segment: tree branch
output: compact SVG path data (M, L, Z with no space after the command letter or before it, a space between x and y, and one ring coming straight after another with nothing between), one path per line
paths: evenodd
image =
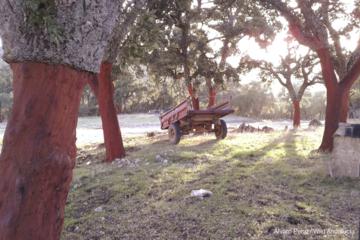
M322 45L317 38L305 31L305 27L302 25L301 21L290 8L287 7L285 3L280 0L259 0L262 4L269 8L279 11L283 17L287 20L289 26L289 30L296 39L302 44L309 47L314 50L322 47Z
M129 30L134 24L139 15L140 14L138 14L142 7L145 3L145 0L134 0L130 2L129 2L125 8L125 9L129 8L133 3L134 5L132 8L129 13L123 13L127 15L126 16L125 20L121 23L119 22L117 26L114 30L113 35L111 39L105 52L104 61L113 62L115 61L119 53L121 47L126 39L127 34L128 36Z
M352 85L355 81L359 79L360 75L360 58L359 56L353 65L352 63L352 66L350 70L348 71L346 75L340 83L340 85L344 87L346 89L350 89Z

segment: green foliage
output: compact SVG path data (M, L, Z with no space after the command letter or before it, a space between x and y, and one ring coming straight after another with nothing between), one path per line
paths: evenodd
M326 96L325 92L318 92L310 93L312 92L308 92L304 94L301 104L301 113L303 118L306 119L324 119L325 117L326 101Z
M144 12L123 47L119 58L128 64L142 64L147 67L148 74L155 77L154 79L172 78L178 86L192 84L198 91L202 91L200 87L207 89L209 83L215 85L223 85L228 82L236 82L240 80L238 70L226 62L228 57L238 53L237 44L239 40L246 36L253 37L260 43L270 42L277 28L270 17L265 17L252 1L233 1L229 2L223 1L216 1L208 7L203 6L201 1L195 2L188 0L180 1L149 1L148 11ZM223 46L219 49L213 48L216 39ZM139 59L134 63L135 58ZM267 22L271 22L270 26Z
M250 83L238 86L229 84L229 89L226 94L233 96L231 103L238 115L252 118L275 119L292 119L292 105L288 91L284 89L278 96L274 96L269 84L270 83L258 82L254 81ZM301 104L301 113L303 119L323 119L324 117L326 101L324 92L314 92L316 93L307 92L303 97Z
M180 89L178 85L174 84L172 79L163 77L161 78L157 78L153 75L148 75L146 71L145 67L127 66L114 65L113 69L114 87L115 85L114 100L116 105L121 112L147 112L150 110L162 110L167 109L179 103L185 97Z
M273 118L276 113L276 108L275 110L276 105L274 105L275 99L268 85L260 82L255 82L248 84L244 85L237 89L230 92L234 97L232 101L232 104L238 114L242 116L250 117Z

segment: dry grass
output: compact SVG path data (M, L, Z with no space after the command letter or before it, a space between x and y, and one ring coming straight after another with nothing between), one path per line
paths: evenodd
M360 181L348 179L333 179L329 177L324 162L328 156L311 153L320 143L321 130L314 132L303 131L286 133L278 132L270 134L242 134L230 133L227 139L219 142L211 135L184 138L178 146L169 145L164 135L153 138L134 138L126 140L128 155L125 159L112 164L104 164L100 161L104 156L103 148L89 146L81 151L66 209L66 217L62 239L219 239L357 239L358 220L360 207ZM295 229L351 230L354 235L313 233L288 235L290 231ZM190 190L204 188L213 192L212 197L202 200L190 197ZM283 230L283 235L276 231Z

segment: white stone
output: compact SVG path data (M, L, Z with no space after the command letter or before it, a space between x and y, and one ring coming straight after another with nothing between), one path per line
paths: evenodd
M160 155L156 155L156 157L155 158L157 162L161 162L163 159Z
M203 189L198 189L200 190L192 190L191 192L191 196L193 197L197 197L201 199L205 198L206 197L210 197L213 193L211 191Z
M103 211L103 207L101 206L98 207L93 210L96 212L102 212Z

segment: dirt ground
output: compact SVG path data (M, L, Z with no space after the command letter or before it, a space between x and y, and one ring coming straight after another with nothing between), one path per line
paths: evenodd
M85 239L93 240L128 239L302 239L358 239L360 208L360 179L338 178L329 178L327 167L328 156L314 152L320 142L322 130L312 131L261 133L230 133L225 140L216 141L212 135L191 136L183 138L178 146L169 145L166 135L157 135L153 138L139 137L126 139L127 157L110 164L101 163L105 153L102 145L90 145L79 149L77 164L71 189L68 198L65 215L65 221L62 239L76 240ZM202 199L190 196L191 191L200 188L209 190L213 193L210 197Z

